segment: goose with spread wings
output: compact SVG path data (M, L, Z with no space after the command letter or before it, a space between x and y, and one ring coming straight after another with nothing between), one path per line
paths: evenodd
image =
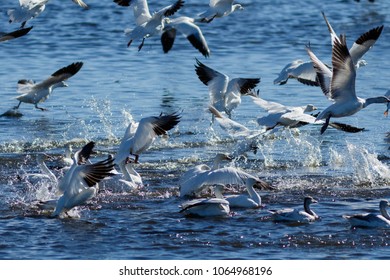
M126 172L124 166L127 163L131 162L138 163L139 155L143 152L147 150L151 145L157 136L166 135L168 131L174 128L180 121L180 115L176 113L172 113L164 115L147 117L141 119L135 131L130 128L127 129L123 138L119 146L118 151L115 157L115 161L121 168L121 172ZM134 159L130 159L130 155L134 156Z
M114 170L114 159L111 155L105 160L94 163L87 163L89 157L93 151L95 144L94 142L90 142L74 154L72 165L58 184L58 192L61 196L57 201L56 206L51 216L55 217L59 216L62 212L66 212L75 207L83 204L95 196L98 190L98 183L105 178L115 175Z
M164 26L163 32L161 37L161 41L164 53L168 53L171 49L174 43L176 36L177 31L184 35L192 45L195 48L203 55L207 57L211 54L205 38L200 28L195 23L195 19L188 17L182 16L176 18L170 19Z
M28 20L30 20L36 17L42 13L45 9L45 7L49 0L19 0L19 7L12 9L7 10L7 14L9 17L9 23L21 23L21 28L25 28L24 27ZM71 0L75 3L81 7L88 8L88 6L81 0Z
M323 121L318 121L315 116L308 114L318 109L314 105L310 104L302 106L286 106L282 104L272 101L268 101L257 96L252 98L254 103L268 112L268 115L257 118L257 123L261 126L265 126L268 131L278 126L288 127L291 128L295 128L310 124L320 124L325 122ZM346 124L338 122L330 122L329 125L334 128L340 130L347 132L354 133L362 131L365 128L360 128L356 127Z
M208 9L198 15L198 21L203 22L209 23L215 18L219 18L224 17L229 15L235 11L244 9L242 5L240 4L233 4L234 0L210 0L209 7Z
M372 104L379 103L383 103L389 106L390 99L386 95L367 98L366 99L358 97L356 94L355 82L356 78L356 69L352 58L347 47L345 35L341 35L339 39L334 41L334 45L332 51L332 63L333 71L331 77L330 87L327 91L328 83L325 76L330 74L328 68L324 67L324 65L315 55L308 46L306 49L309 55L317 72L318 79L325 95L334 103L326 108L317 116L316 120L325 120L325 121L321 129L321 135L325 132L330 122L330 118L339 118L353 115L362 109Z
M207 66L198 60L196 59L195 71L198 76L199 80L209 88L210 102L218 111L227 113L226 114L231 118L232 111L241 104L241 95L252 95L256 93L252 91L259 83L261 78L235 78L231 79L226 75Z
M129 47L134 40L138 40L142 39L141 43L138 47L138 52L142 49L145 39L161 33L164 28L165 23L169 21L168 17L174 15L184 4L184 0L178 0L173 4L167 6L152 14L149 11L147 0L114 0L114 2L121 6L132 6L135 19L137 26L133 29L124 31L131 37L127 45Z
M76 62L62 68L55 72L48 78L41 82L37 83L31 80L22 79L18 81L18 91L21 95L17 96L16 99L20 102L14 109L18 109L21 103L27 103L34 104L35 108L39 109L43 111L47 109L38 107L38 103L43 102L47 99L54 89L58 87L67 87L65 81L74 75L80 70L83 65L83 62Z
M283 85L287 83L288 79L293 78L306 85L315 86L321 86L317 78L317 74L312 61L295 60L285 66L274 81L274 84ZM364 55L376 42L380 36L383 29L383 25L371 29L360 36L355 41L349 51L354 65L356 69L366 65L366 61L362 59ZM334 30L327 19L324 13L322 13L331 37L332 47L335 41L339 41L338 37ZM331 66L324 64L327 74L326 78L330 80L332 73Z

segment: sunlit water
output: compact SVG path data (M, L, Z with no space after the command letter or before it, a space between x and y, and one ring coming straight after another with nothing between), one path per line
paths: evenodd
M234 164L272 184L277 190L260 192L266 208L253 210L234 210L231 217L222 219L205 219L185 218L179 213L178 180L187 169L199 163L210 163L217 152L231 152L238 144L216 125L210 128L210 114L206 111L209 90L198 79L194 70L195 58L220 71L235 77L261 77L260 94L265 99L296 106L312 103L321 110L329 104L318 88L306 87L292 80L283 86L273 85L273 80L286 64L297 58L306 59L305 45L310 42L313 50L321 59L330 62L330 39L320 12L324 11L337 33L346 33L349 46L362 33L381 24L385 25L382 35L374 47L365 57L369 65L358 70L357 93L363 97L380 95L388 90L390 40L388 31L390 6L388 2L320 1L240 1L246 9L201 27L211 50L211 57L206 60L182 37L178 37L170 53L163 54L158 38L147 39L142 50L137 52L137 41L129 49L123 30L134 25L132 11L109 1L89 0L90 9L84 11L70 1L52 1L47 6L45 12L31 22L34 27L26 37L0 44L0 87L2 96L1 111L6 111L16 105L16 84L19 79L42 80L58 69L76 61L84 61L84 67L68 81L69 87L56 89L50 98L41 105L49 110L43 113L29 104L21 104L22 118L0 118L0 220L0 258L5 259L379 259L388 258L390 232L384 229L351 229L341 215L378 210L379 199L389 199L390 170L389 165L389 120L383 116L385 105L373 105L342 121L366 129L361 133L349 134L329 128L323 136L319 135L320 126L308 126L295 130L282 130L258 140L258 151L237 159ZM74 211L75 218L51 219L33 209L34 202L55 197L52 183L26 174L41 172L36 163L36 154L42 152L52 155L55 160L45 162L59 178L63 164L60 159L69 144L75 151L89 141L96 141L97 160L115 153L131 116L137 121L145 116L158 115L162 112L181 112L181 122L170 134L169 139L158 139L149 151L143 154L136 170L142 175L145 187L131 192L115 178L104 182L101 192L89 204ZM320 202L312 207L322 220L308 225L290 226L271 222L267 210L288 207L301 207L304 195L312 195ZM242 105L232 114L234 119L251 128L257 128L255 118L266 114L248 98L243 97ZM208 1L187 0L180 15L195 15L207 7ZM6 10L15 6L17 1L1 1L1 31L10 31L18 26L7 24ZM149 1L151 11L164 6L170 1Z

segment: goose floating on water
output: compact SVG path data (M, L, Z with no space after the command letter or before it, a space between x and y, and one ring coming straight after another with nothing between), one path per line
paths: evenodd
M254 187L257 187L258 183L261 189L263 186L257 179L248 177L245 181L245 185L247 194L239 194L225 195L222 193L222 189L219 185L215 189L215 194L217 198L221 198L226 199L229 203L230 208L258 208L262 206L261 196L255 191Z
M333 71L331 74L330 90L325 90L328 86L327 80L323 78L326 75L330 75L329 70L314 54L308 46L307 51L317 72L318 79L320 83L324 93L328 99L332 100L333 104L328 107L317 116L316 120L325 120L325 122L322 126L321 131L322 135L328 127L331 118L338 118L352 115L371 104L378 103L384 103L388 106L390 99L385 96L380 96L363 99L357 96L355 90L356 70L346 44L346 39L345 35L341 35L339 40L335 40L332 52L332 61Z
M133 6L133 11L137 26L131 30L126 30L126 32L131 37L127 45L129 47L134 40L142 39L142 41L138 48L138 52L142 49L145 39L155 35L161 34L166 22L169 21L167 17L171 16L177 12L184 4L184 0L177 0L174 4L167 6L152 14L150 14L148 4L146 0L114 0L114 2L121 6Z
M209 7L207 10L198 15L198 21L203 22L209 23L215 18L219 18L227 16L237 10L242 10L244 9L241 4L233 4L234 0L210 0Z
M303 211L298 209L292 208L287 208L279 210L269 210L269 211L272 215L271 217L273 221L277 222L298 223L304 223L313 222L319 219L319 217L310 207L311 204L318 203L315 199L309 196L308 196L304 198L304 209Z
M252 95L256 92L252 91L260 82L260 78L237 78L231 79L226 75L207 66L196 59L197 65L195 65L195 70L198 77L201 82L208 86L211 105L215 107L218 111L226 113L231 119L231 112L241 104L241 95Z
M38 107L38 103L43 102L47 99L54 89L58 87L67 87L65 81L74 75L80 70L83 65L83 62L76 62L62 68L55 72L48 78L40 83L36 83L31 80L18 80L18 93L22 94L16 97L20 104L14 107L14 110L18 109L21 103L27 103L34 104L35 108L39 109L43 111L48 109Z
M350 215L343 215L343 218L347 219L351 225L351 227L377 228L383 227L387 228L390 227L390 217L387 211L387 209L389 206L389 202L386 200L381 200L379 204L380 213L382 213L380 215L369 213Z
M186 216L193 217L228 217L230 213L229 201L219 198L206 198L204 199L196 199L185 202L181 204L181 208L180 212Z

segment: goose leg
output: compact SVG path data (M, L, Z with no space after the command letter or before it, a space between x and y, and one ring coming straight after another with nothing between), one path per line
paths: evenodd
M323 134L326 130L329 124L329 123L331 116L328 116L325 121L325 122L321 128L321 134Z
M15 109L18 109L22 102L20 101L18 105L13 108L13 109L17 110Z
M144 44L145 38L143 38L142 43L139 45L138 50L139 52L141 50Z

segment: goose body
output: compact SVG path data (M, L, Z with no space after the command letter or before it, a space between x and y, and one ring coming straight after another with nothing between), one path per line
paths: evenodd
M207 199L196 199L188 201L182 204L180 212L181 213L187 216L198 217L225 217L229 216L230 210L229 203L227 200L219 198L211 198Z
M145 39L152 36L161 34L168 19L167 17L171 16L179 10L184 4L184 0L177 0L175 3L165 7L157 11L152 14L149 11L147 0L114 0L114 2L121 6L132 6L135 19L136 23L136 27L134 29L126 31L126 32L130 38L127 46L129 47L134 40L138 40L142 39L142 41L138 48L139 52L141 50L144 44Z
M351 56L346 45L345 35L341 35L339 40L335 40L332 52L332 61L333 71L331 74L323 67L323 63L316 57L309 47L307 47L307 51L312 61L317 72L318 78L324 93L329 99L333 101L333 104L328 107L317 116L316 120L325 120L321 130L322 135L328 127L330 119L350 116L358 112L371 104L378 103L384 103L388 106L390 99L385 96L378 96L364 99L357 96L355 90L356 70ZM323 77L331 75L330 89L327 91L327 80Z
M386 228L390 227L390 217L387 211L387 209L389 206L389 202L385 200L381 200L379 204L380 213L382 213L380 215L371 213L357 214L353 215L343 215L344 218L348 220L352 228L353 227L376 228Z
M200 14L198 16L198 21L210 23L214 18L219 18L227 16L237 10L243 10L243 8L241 4L233 4L234 0L210 0L209 7L209 8Z
M46 79L41 82L37 83L31 80L18 80L18 93L21 94L15 98L20 102L14 109L18 109L21 103L27 103L34 104L35 108L39 109L43 111L47 109L38 107L38 103L44 102L50 95L55 88L60 87L67 87L65 81L74 75L80 70L83 65L83 62L76 62L64 67L53 73L50 77Z
M298 223L304 223L313 222L319 219L319 216L310 208L310 204L317 203L317 201L311 197L305 197L304 200L304 209L302 210L295 208L288 208L277 210L272 210L268 211L273 215L271 217L273 221L277 222Z
M241 104L241 95L253 95L255 91L252 91L260 81L260 78L237 78L231 79L226 75L211 68L202 63L198 60L196 60L195 70L198 77L201 82L208 86L209 90L210 100L211 105L221 112L225 112L231 119L231 112Z

